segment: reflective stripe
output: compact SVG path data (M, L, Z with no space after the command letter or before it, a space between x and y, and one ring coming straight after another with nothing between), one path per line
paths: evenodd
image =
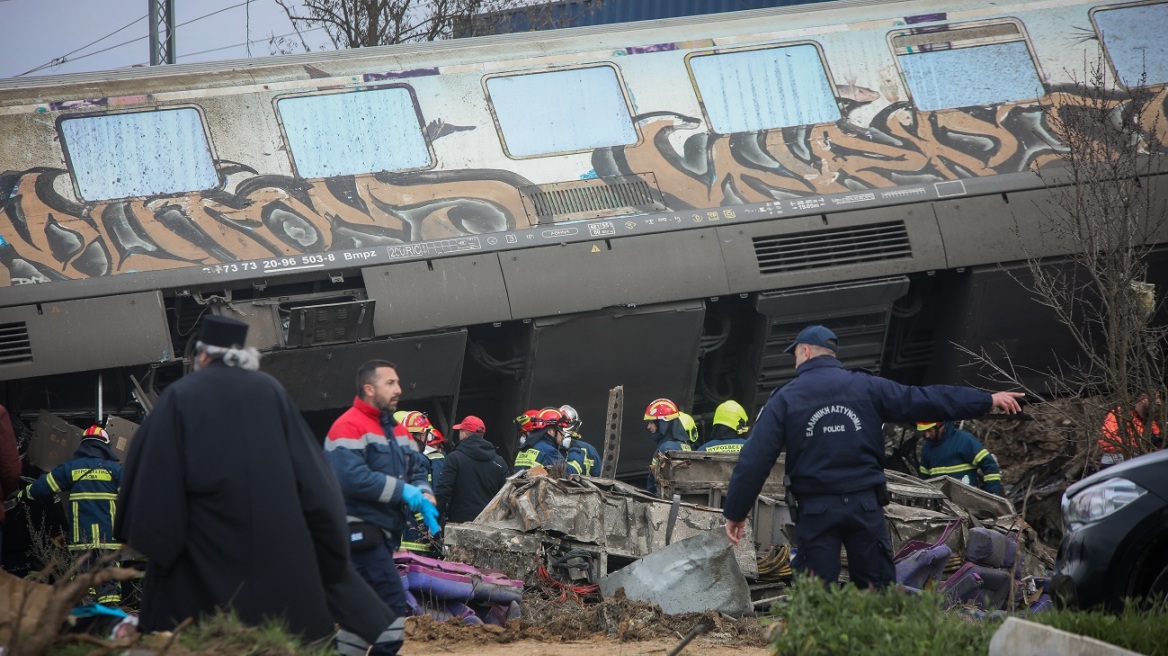
M524 467L529 468L537 464L540 453L539 449L527 449L518 454L515 461L515 467Z
M72 544L67 547L70 551L99 549L108 550L115 550L119 549L123 546L121 543L113 542L108 543L99 541L95 541L88 543L82 543Z
M408 550L414 552L427 552L431 550L430 546L425 544L408 541L402 541L400 545L402 549Z
M335 648L336 652L341 656L365 656L369 649L370 645L356 634L341 628L337 633Z
M71 472L72 481L76 482L81 480L98 481L112 481L112 473L105 469L92 468L87 470L76 469Z
M705 449L706 452L723 453L739 453L741 450L743 445L737 444L726 444L720 445L707 446Z
M962 465L957 465L941 467L936 467L931 469L921 466L921 472L926 475L933 476L935 475L960 473L974 470L975 466L971 464L960 464Z
M994 481L1001 481L1001 474L988 474L983 477L983 480L987 482Z
M91 492L74 492L69 495L70 501L77 500L93 500L116 501L117 497L117 493Z
M973 459L973 464L977 465L985 458L990 455L987 449L983 449L977 453Z
M58 493L62 490L59 485L52 474L53 473L46 474L46 481L54 493Z
M397 487L399 481L394 477L386 475L386 481L382 492L379 496L379 501L383 503L387 503L392 500L393 495Z
M577 461L571 460L573 461L568 461L568 466L572 468L577 474L584 474L581 466Z

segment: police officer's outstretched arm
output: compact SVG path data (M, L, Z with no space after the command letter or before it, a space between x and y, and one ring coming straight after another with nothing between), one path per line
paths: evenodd
M723 508L727 520L726 531L731 542L737 545L743 534L746 517L786 443L785 426L781 414L783 407L781 399L778 395L773 395L764 408L751 435L742 449L732 474Z

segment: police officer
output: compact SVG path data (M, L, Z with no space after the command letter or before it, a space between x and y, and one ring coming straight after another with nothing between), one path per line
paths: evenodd
M838 341L833 331L818 325L804 328L786 352L795 352L796 378L773 393L763 409L734 469L724 505L727 535L734 544L741 540L747 515L781 451L787 448L786 469L797 501L796 558L793 565L798 571L810 572L826 582L835 582L839 576L841 543L847 550L850 579L858 586L884 587L895 579L890 540L882 506L887 503L882 426L883 421L909 421L921 416L948 419L973 418L996 408L1007 413L1019 413L1021 392L989 393L966 387L944 386L910 387L860 371L845 371L836 356Z
M719 405L715 410L711 432L709 440L696 450L713 453L723 453L738 454L746 443L746 438L749 430L748 421L748 416L744 408L737 401L729 400Z

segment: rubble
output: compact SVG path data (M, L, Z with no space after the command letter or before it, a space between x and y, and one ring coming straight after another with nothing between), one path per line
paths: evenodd
M475 566L499 570L516 579L530 580L539 566L541 553L579 550L592 555L595 579L666 546L666 534L676 541L722 526L724 521L719 509L679 502L671 531L670 516L675 503L650 496L641 489L616 481L575 477L556 480L537 469L511 478L472 524L447 524L445 539L449 557ZM744 575L754 577L758 571L750 532L734 551L735 558Z

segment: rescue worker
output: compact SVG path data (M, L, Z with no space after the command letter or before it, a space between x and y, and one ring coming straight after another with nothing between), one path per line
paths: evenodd
M561 411L555 408L544 408L532 420L533 431L528 435L525 448L518 453L514 466L514 472L530 469L538 463L546 468L558 464L564 463L564 458L559 449L560 444L564 438L564 428L567 423Z
M402 391L395 364L381 360L372 360L360 365L356 379L357 395L352 406L335 421L325 439L325 455L341 484L349 525L351 559L357 570L396 615L385 637L372 646L371 654L396 654L402 643L405 618L410 612L392 552L399 547L410 513L421 513L426 527L436 536L439 532L438 517L426 471L410 453L417 454L408 431L392 417Z
M737 401L729 400L719 405L715 410L711 432L709 441L700 446L697 451L738 454L746 443L749 428L748 424L749 418L744 408Z
M433 490L440 474L443 461L439 450L439 459L432 458L429 453L427 444L432 430L432 426L427 416L420 411L398 411L393 414L393 418L406 429L417 451L411 451L410 455L420 468L425 468L427 480ZM429 556L436 556L439 552L433 540L427 539L423 530L424 518L421 513L415 512L407 518L407 524L401 538L400 548L416 553Z
M114 539L113 531L119 486L122 478L122 468L110 447L110 440L106 431L96 424L86 429L78 446L71 458L40 477L18 493L18 500L44 500L62 492L69 492L71 526L68 532L68 549L75 558L86 558L79 571L88 572L97 562L120 548L121 544ZM101 583L95 592L97 604L116 605L121 604L121 588L117 580Z
M659 454L668 451L690 451L688 437L680 421L681 412L677 405L669 399L661 398L650 403L645 410L644 418L647 423L647 429L656 442L656 448L651 461L646 486L647 491L654 496L658 494L656 480L659 464Z
M723 506L728 538L736 545L742 537L746 520L780 453L787 448L786 470L795 502L797 556L793 564L796 571L810 572L828 584L838 581L841 545L846 547L850 578L857 586L883 588L895 579L891 542L882 506L889 502L885 473L882 423L927 416L946 420L977 417L995 408L1011 414L1020 411L1017 392L989 393L966 387L946 386L910 387L860 371L846 371L836 357L838 341L834 333L822 325L805 327L786 350L795 354L796 377L773 393L763 409L735 467Z
M435 439L435 429L425 414L418 411L397 411L393 416L398 423L404 426L417 448L426 458L430 473L430 480L432 488L439 478L444 461L444 453L441 447L444 440L440 434Z
M1114 408L1105 417L1098 442L1101 451L1100 468L1105 468L1146 452L1148 448L1140 443L1145 439L1145 425L1151 410L1150 396L1146 393L1141 393L1137 398L1126 421L1121 424L1118 415L1122 413L1120 408ZM1154 420L1150 427L1151 446L1158 446L1162 443L1161 428Z
M580 475L593 477L600 476L601 456L595 447L582 439L580 432L582 422L577 411L570 404L559 407L568 424L564 429L565 436L561 444L570 472Z
M510 472L504 459L498 455L493 445L484 438L485 423L476 416L467 416L453 428L459 431L458 445L448 458L447 465L435 488L439 510L452 522L469 522L474 520L503 486Z
M975 487L979 487L992 494L1002 496L1001 471L993 455L988 452L972 433L959 428L952 422L918 422L917 429L924 437L920 460L920 474L926 479L947 475ZM980 484L974 473L980 470Z
M679 420L687 438L686 444L690 447L691 450L696 450L702 443L700 433L695 419L688 413L683 411L679 413Z
M518 437L517 445L519 449L523 449L531 432L535 430L533 421L540 411L531 408L520 415L514 420L516 424Z

